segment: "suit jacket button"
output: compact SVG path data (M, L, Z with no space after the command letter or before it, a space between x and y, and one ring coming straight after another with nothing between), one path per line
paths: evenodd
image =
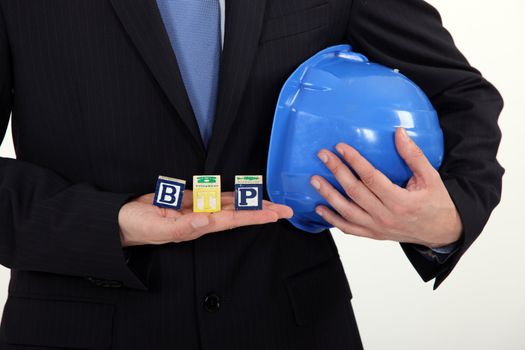
M207 295L204 301L204 306L205 310L211 313L214 313L218 311L220 307L220 299L218 295L214 294L211 294Z

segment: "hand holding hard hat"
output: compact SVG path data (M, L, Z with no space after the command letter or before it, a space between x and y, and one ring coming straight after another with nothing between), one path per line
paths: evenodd
M348 45L339 45L323 50L302 64L288 79L280 94L271 137L267 174L268 179L267 188L272 201L288 205L294 209L294 217L289 221L297 227L309 232L318 232L334 226L347 233L374 238L438 246L453 242L459 238L462 228L458 213L437 171L443 157L443 136L436 113L423 91L415 84L396 70L368 62L365 56L352 52Z
M413 174L405 188L399 187L373 166L354 148L345 144L336 145L337 153L341 156L342 160L335 154L326 149L319 152L319 158L326 161L326 166L332 173L350 200L346 198L325 179L320 176L313 176L311 180L312 185L334 210L323 205L317 206L316 211L325 221L346 233L376 239L420 244L429 247L442 247L457 241L461 237L462 225L457 211L438 173L433 167L420 149L409 137L402 128L395 133L395 143L402 158L407 163ZM358 177L353 174L350 168L354 170Z

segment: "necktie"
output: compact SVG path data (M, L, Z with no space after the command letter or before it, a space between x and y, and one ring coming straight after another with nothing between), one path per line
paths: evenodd
M221 44L220 11L219 0L156 0L172 46L176 56L184 83L188 95L196 117L204 144L207 145L211 134L216 102Z

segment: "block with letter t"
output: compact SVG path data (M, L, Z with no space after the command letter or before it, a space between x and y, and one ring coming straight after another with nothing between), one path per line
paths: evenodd
M186 181L174 178L163 176L159 176L157 182L156 189L154 197L153 205L164 208L179 210L182 205L183 197Z
M239 175L235 177L235 210L262 210L263 183L263 177L260 175Z
M221 211L221 179L220 175L197 175L193 177L193 198L194 212L199 212L212 213Z

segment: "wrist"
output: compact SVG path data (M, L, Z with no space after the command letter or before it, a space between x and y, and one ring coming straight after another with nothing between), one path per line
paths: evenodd
M456 245L461 239L463 234L463 227L462 222L458 213L456 209L455 214L449 225L443 225L448 228L447 232L442 233L440 239L433 242L427 242L426 246L431 249L436 251L437 250L446 249Z

